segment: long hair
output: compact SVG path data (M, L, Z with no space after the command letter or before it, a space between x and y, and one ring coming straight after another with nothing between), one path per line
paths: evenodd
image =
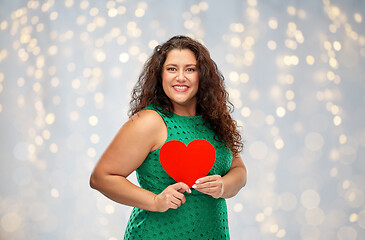
M186 36L174 36L162 45L155 47L153 54L146 62L132 93L132 98L130 102L130 106L129 117L151 104L154 104L170 112L173 112L173 106L170 100L165 93L162 86L162 73L163 65L169 52L174 49L190 49L196 56L199 79L199 88L197 94L197 113L202 115L204 121L208 123L211 128L215 133L218 140L224 142L232 151L234 155L242 151L243 145L239 131L238 131L236 122L232 119L230 114L233 110L233 106L228 98L228 94L224 86L224 78L218 69L216 64L211 58L208 50L200 43Z

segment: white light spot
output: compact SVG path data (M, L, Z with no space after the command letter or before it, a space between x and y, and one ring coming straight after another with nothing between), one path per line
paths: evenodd
M11 212L6 214L1 218L1 225L5 232L15 232L20 227L22 222L22 218L16 213Z
M51 113L50 113L48 114L47 115L45 121L48 125L52 125L54 123L55 119L55 114Z
M123 63L124 63L128 62L129 58L129 57L128 53L121 53L119 57L119 61Z
M234 211L237 212L241 212L243 209L243 205L240 203L238 203L234 205Z
M285 144L284 141L280 138L276 140L275 141L275 147L279 150L283 148Z
M59 192L56 188L52 188L51 191L51 196L54 198L58 198L59 196Z
M248 117L251 115L251 110L247 107L245 107L241 109L241 114L242 116L247 118Z
M112 214L116 211L115 210L114 206L110 205L106 205L105 208L105 212L109 214Z
M278 107L276 110L276 112L277 116L281 118L285 116L286 112L285 108L282 107Z
M98 123L98 118L94 115L92 116L90 116L89 119L89 124L92 126L96 126Z

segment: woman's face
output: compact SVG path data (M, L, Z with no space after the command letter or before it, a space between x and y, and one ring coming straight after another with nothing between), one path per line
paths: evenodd
M172 49L167 55L165 62L163 66L162 75L162 83L164 91L171 101L175 109L178 107L187 107L196 108L196 95L198 91L199 85L199 78L197 66L197 62L196 58L194 54L191 50L187 49Z

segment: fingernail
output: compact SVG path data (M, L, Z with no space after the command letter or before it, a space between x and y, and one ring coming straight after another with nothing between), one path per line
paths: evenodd
M192 190L188 189L188 193L191 193L191 191Z
M199 179L198 181L197 179L195 183L199 183Z
M196 187L195 183L192 187L192 188L196 188Z

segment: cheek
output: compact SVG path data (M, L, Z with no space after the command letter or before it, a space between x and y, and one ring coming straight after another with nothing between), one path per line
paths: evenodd
M166 93L166 90L168 85L168 81L165 79L167 79L166 76L165 77L163 73L162 75L162 87L164 92Z
M198 75L195 80L195 86L196 90L195 88L195 94L198 94L200 87L200 83Z
M162 84L167 84L168 82L168 78L169 80L168 76L168 72L167 74L164 70L161 75L162 80Z
M199 76L198 75L194 78L194 82L197 88L199 87Z

